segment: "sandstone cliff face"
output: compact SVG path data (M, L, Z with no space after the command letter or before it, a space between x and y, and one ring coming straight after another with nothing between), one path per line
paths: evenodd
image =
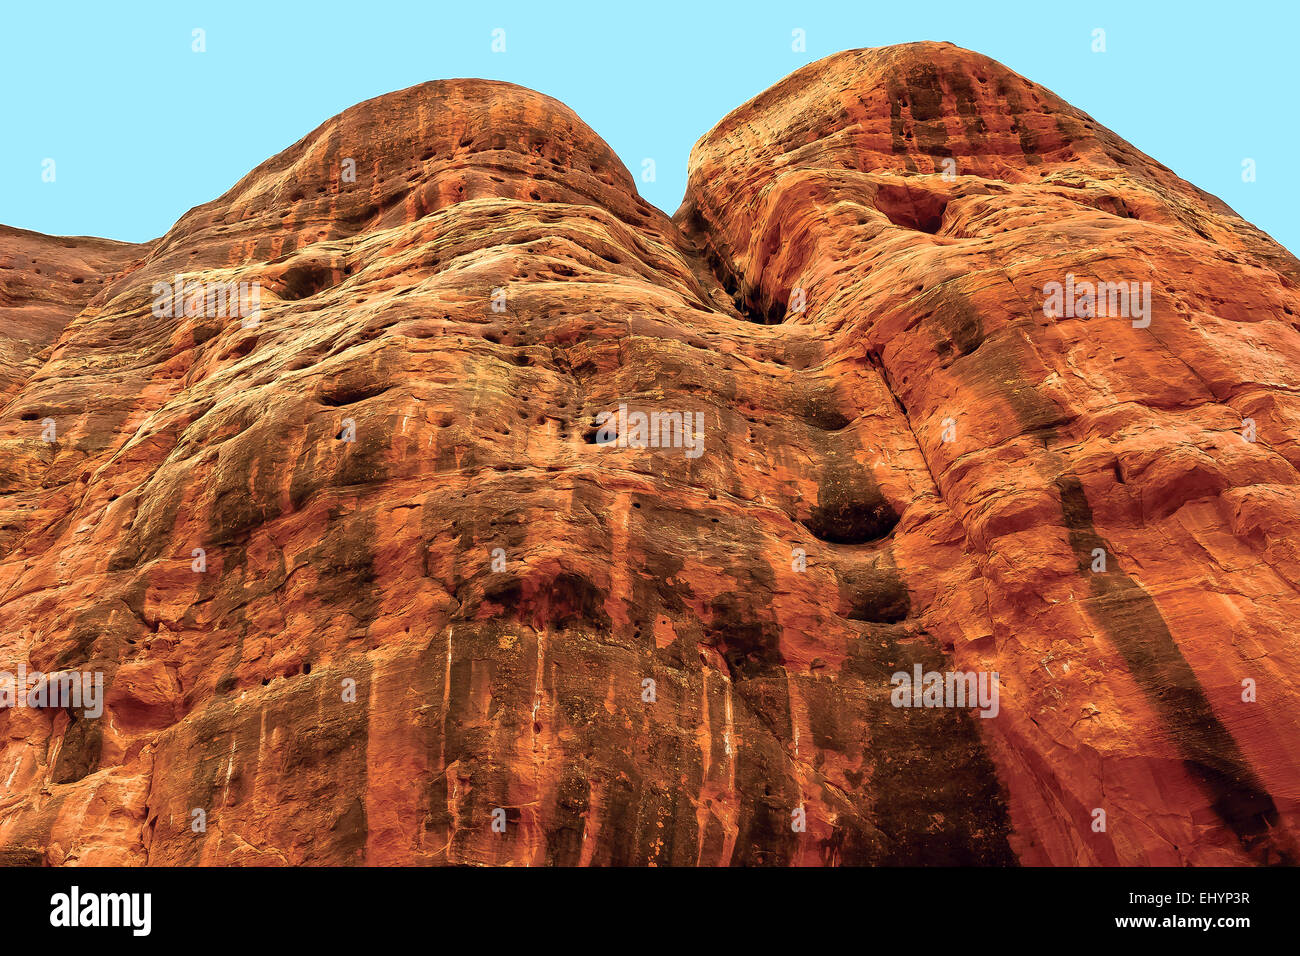
M694 148L687 199L673 221L646 204L612 151L561 103L509 84L442 80L348 109L146 246L0 232L0 670L103 672L104 715L22 706L0 711L0 860L58 864L1238 864L1294 861L1300 781L1300 702L1294 689L1300 512L1300 264L1266 236L1054 96L988 59L942 43L842 53L805 68L728 116ZM914 667L999 673L1000 712L893 707L890 675ZM1152 283L1148 326L1115 316L1044 316L1044 286L1075 280ZM181 281L259 285L256 315L155 313L160 288ZM602 443L623 412L684 413L681 448Z

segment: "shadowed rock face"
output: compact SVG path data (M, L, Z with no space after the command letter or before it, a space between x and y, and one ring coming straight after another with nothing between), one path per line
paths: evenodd
M1300 781L1295 619L1300 607L1300 264L1265 235L1050 93L976 53L928 43L843 53L806 67L728 116L694 147L687 198L673 221L645 203L610 148L559 102L509 84L456 79L396 92L345 111L144 246L0 231L0 669L103 673L104 715L25 706L0 711L0 861L63 864L1244 864L1294 861ZM999 673L1000 710L893 707L891 675L921 670ZM1150 282L1149 325L1114 315L1045 315L1045 286L1075 281ZM176 279L260 287L257 315L155 314L159 290ZM677 413L668 447L628 447L634 416Z

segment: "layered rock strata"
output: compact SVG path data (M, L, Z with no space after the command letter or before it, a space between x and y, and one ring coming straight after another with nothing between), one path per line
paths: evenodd
M685 203L672 220L644 202L612 150L561 103L512 85L466 79L425 84L349 108L144 246L0 232L0 669L102 674L103 715L53 706L0 710L0 859L27 864L1233 864L1294 862L1300 778L1295 619L1300 579L1300 263L1260 231L1052 94L987 58L941 43L845 52L806 67L728 116L695 146ZM996 717L968 707L898 707L892 676L920 670L999 675ZM1143 291L1080 309L1085 282ZM655 416L654 439L637 448L637 415Z

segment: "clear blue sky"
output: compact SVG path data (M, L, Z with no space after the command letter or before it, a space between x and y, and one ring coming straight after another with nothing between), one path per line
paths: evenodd
M656 160L656 183L637 182L645 198L671 214L681 202L690 146L724 114L805 63L842 49L944 39L987 54L1051 89L1194 183L1221 198L1293 251L1300 250L1300 219L1292 164L1300 153L1295 90L1300 3L1287 2L955 3L943 2L773 3L658 0L644 3L483 2L256 2L122 4L0 0L0 223L55 234L97 235L140 242L163 234L187 209L220 195L251 168L357 101L430 79L470 76L510 80L565 101L614 148L639 181L644 157ZM506 53L491 52L492 29L506 30ZM206 53L192 53L192 29L206 30ZM1092 30L1106 30L1106 53L1092 53ZM1242 182L1242 159L1256 160L1257 181ZM42 161L56 159L56 182L42 183ZM794 28L806 30L806 52L791 51Z

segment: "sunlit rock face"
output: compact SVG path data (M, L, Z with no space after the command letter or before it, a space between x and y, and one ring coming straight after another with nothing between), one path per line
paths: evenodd
M843 52L806 67L725 118L694 147L685 202L672 220L643 201L612 150L561 103L507 83L446 80L383 96L343 112L147 245L0 233L0 671L102 676L102 714L48 700L0 709L0 859L19 864L1249 864L1296 860L1300 704L1295 687L1300 576L1300 263L1266 236L1060 99L987 58L942 43ZM903 685L913 675L967 675L994 698L961 703Z

